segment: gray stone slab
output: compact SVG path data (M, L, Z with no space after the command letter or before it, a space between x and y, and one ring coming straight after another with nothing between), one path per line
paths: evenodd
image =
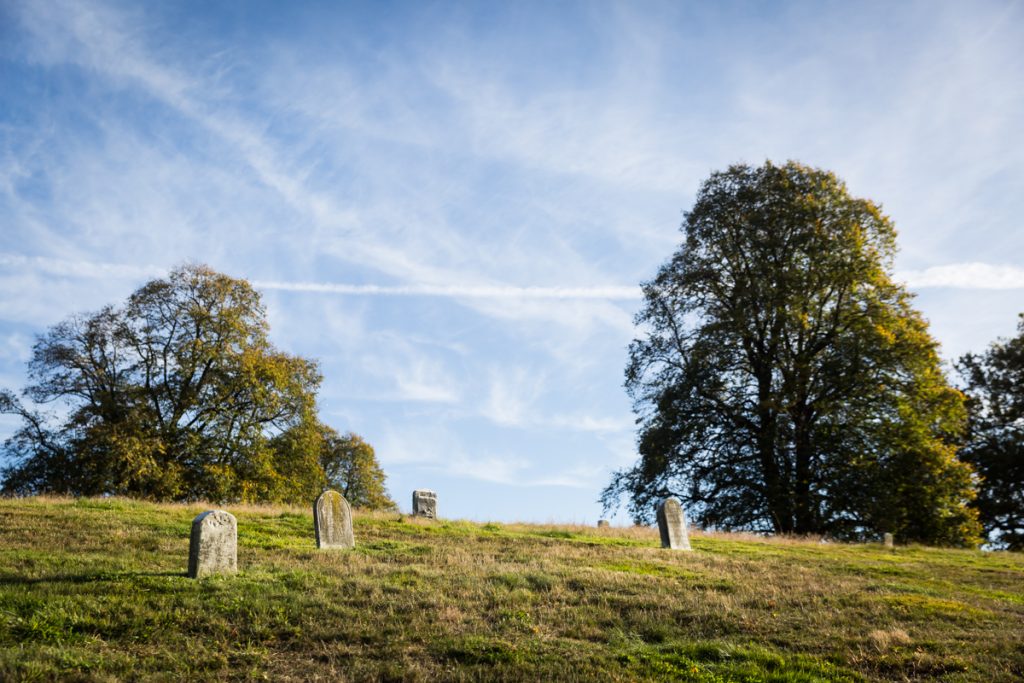
M610 527L610 524L608 520L605 520L601 519L603 520L598 520L597 525L598 528L606 528Z
M325 549L334 548L348 549L355 547L354 538L351 507L346 499L338 491L326 490L316 500L314 504L314 525L317 547Z
M883 536L883 543L884 547L889 548L894 548L894 538L892 533L885 532Z
M427 517L433 519L437 518L437 495L434 491L426 489L419 489L413 491L412 498L412 509L413 515Z
M657 519L661 540L662 547L677 550L691 550L686 524L685 514L681 505L676 498L667 498L657 506Z
M192 578L199 578L213 574L232 573L237 572L237 522L234 516L224 510L214 510L201 513L193 521L191 528L188 576Z

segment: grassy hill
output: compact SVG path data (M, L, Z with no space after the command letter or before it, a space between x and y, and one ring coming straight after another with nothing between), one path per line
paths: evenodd
M310 511L296 508L229 506L239 520L239 575L194 581L185 577L190 520L207 506L160 505L121 500L0 500L0 680L553 680L832 681L895 680L1006 681L1024 678L1024 556L926 548L836 545L729 535L695 536L692 554L660 550L655 529L483 524L419 520L394 514L357 514L355 551L316 551Z

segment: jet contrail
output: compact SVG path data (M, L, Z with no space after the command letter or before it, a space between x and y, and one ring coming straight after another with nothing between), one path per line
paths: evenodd
M391 286L330 283L264 281L252 281L257 289L352 295L377 296L417 296L463 298L549 299L577 299L636 300L642 298L642 290L637 286L555 287L529 287L496 285L397 285Z

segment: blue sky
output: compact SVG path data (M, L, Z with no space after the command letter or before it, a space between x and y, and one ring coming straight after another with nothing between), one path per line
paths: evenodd
M678 226L702 179L732 163L795 160L836 171L854 194L880 202L900 230L898 274L915 291L948 360L1013 332L1024 302L1024 8L1021 2L601 3L312 3L248 2L141 3L6 1L0 11L0 387L21 388L34 336L71 314L122 300L145 281L190 260L253 281L264 293L276 345L322 362L321 414L334 428L357 431L375 446L393 495L405 509L413 487L437 489L441 516L481 519L594 522L601 514L596 498L612 472L635 459L633 417L621 381L641 281L651 277L680 241ZM14 421L3 418L0 437L12 432Z

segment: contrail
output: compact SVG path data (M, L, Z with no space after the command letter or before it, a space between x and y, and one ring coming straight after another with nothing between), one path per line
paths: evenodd
M555 287L537 287L474 285L399 285L391 286L332 283L262 281L252 281L257 289L351 295L376 296L416 296L462 298L521 299L590 299L613 300L636 300L642 298L642 290L637 286Z
M261 289L366 296L421 296L463 298L518 299L575 299L636 300L642 298L642 290L637 286L553 287L539 287L472 285L396 285L392 286L305 282L254 281L254 285ZM936 266L921 270L897 272L894 277L912 289L945 288L976 290L995 290L1024 289L1024 268L973 262Z

